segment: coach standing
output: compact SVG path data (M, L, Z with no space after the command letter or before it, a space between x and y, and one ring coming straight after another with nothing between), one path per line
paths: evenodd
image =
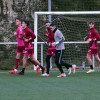
M62 59L64 52L65 49L64 42L65 39L61 31L57 29L57 28L53 23L52 25L51 23L50 28L54 34L55 43L54 41L52 44L52 46L56 46L55 58L55 62L58 68L61 73L62 74L56 77L66 77L66 75L63 70L62 66L65 66L68 70L69 68L69 73L71 73L71 69L73 66L73 71L75 74L76 65L72 65L65 63Z

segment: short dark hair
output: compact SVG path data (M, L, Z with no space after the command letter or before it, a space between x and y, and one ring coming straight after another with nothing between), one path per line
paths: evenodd
M92 24L90 23L94 24L96 24L92 21L90 21L89 24Z
M52 23L49 21L45 21L45 25L47 23Z
M50 25L51 26L57 26L52 23Z
M24 23L28 25L26 26L29 26L29 21L27 20L22 20L22 22L26 22Z
M16 20L23 21L19 18L16 18Z

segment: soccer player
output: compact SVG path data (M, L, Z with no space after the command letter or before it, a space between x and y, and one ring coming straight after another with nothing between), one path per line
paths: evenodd
M87 53L87 56L86 57L89 63L90 67L90 70L86 73L90 73L94 72L93 65L91 57L93 54L95 58L100 64L100 59L98 53L98 45L97 41L100 40L100 36L98 32L94 27L95 26L94 22L90 22L89 24L89 28L90 28L88 32L88 37L87 35L84 39L84 41L89 41L89 49Z
M63 66L67 67L65 68L73 67L73 73L75 73L76 65L72 65L65 63L62 59L64 52L65 49L64 42L65 39L61 31L58 29L57 28L53 23L52 25L51 23L50 28L54 34L54 35L55 42L52 43L52 46L56 46L55 58L55 62L58 68L61 73L62 74L56 77L66 77L66 75L63 70L62 67Z
M31 29L28 28L29 24L30 23L26 20L24 20L22 21L23 33L23 38L25 46L25 50L23 60L23 67L21 72L19 72L19 75L24 75L24 73L27 61L29 58L29 62L30 60L36 67L38 64L37 73L38 74L41 67L42 71L42 75L44 73L45 69L45 68L41 66L39 61L35 59L33 51L33 47L32 40L34 40L36 37L34 33L33 33Z
M50 26L51 23L48 21L45 23L45 25L48 31L48 35L47 33L44 33L44 37L45 36L49 39L47 40L48 48L46 58L46 65L47 69L46 73L42 74L42 76L50 76L49 72L50 68L50 59L52 56L55 57L56 46L51 46L50 44L54 42L54 33L51 31Z
M23 29L21 25L21 21L18 17L16 20L17 31L16 29L16 32L13 34L15 35L17 39L17 44L18 42L17 46L17 50L16 59L16 64L14 70L8 72L11 74L17 74L18 72L17 71L20 60L21 54L23 53L24 49L24 42L22 38Z

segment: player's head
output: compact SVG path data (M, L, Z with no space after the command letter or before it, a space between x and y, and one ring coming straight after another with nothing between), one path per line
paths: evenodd
M29 21L25 20L23 20L22 23L22 27L25 28L28 26L29 26Z
M50 28L50 26L51 22L47 21L45 23L46 28Z
M20 18L16 18L16 24L17 26L21 25L21 19Z
M53 30L57 27L53 24L54 23L50 24L50 27L51 31L55 31Z
M93 26L95 25L94 22L90 21L92 22L89 22L89 25L90 29L95 27Z

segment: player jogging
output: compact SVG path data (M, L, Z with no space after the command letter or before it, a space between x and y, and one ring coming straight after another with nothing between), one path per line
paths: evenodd
M15 69L11 71L8 72L11 74L17 74L17 71L20 60L21 54L23 53L24 47L24 42L22 38L22 33L23 29L21 25L21 21L18 17L16 20L17 31L16 29L16 32L14 34L17 38L17 48L16 61Z
M94 72L93 65L91 57L93 54L95 58L100 64L100 59L98 53L98 45L97 41L100 40L100 36L98 32L94 27L95 26L94 22L90 22L89 24L89 28L90 28L88 32L88 37L87 35L84 39L85 41L89 41L89 49L87 53L87 56L86 57L89 63L90 67L90 70L86 73L90 73Z
M51 23L48 21L45 23L45 25L48 31L48 35L47 33L44 33L44 37L45 36L49 39L47 40L48 48L46 58L46 65L47 69L46 73L42 74L42 76L50 76L49 72L50 68L50 59L52 56L55 57L56 46L51 46L51 42L52 44L54 41L54 33L51 31L50 26Z
M65 49L64 42L65 39L61 31L57 29L55 25L53 23L52 25L51 23L50 28L54 34L55 43L54 41L52 44L54 46L56 46L55 58L55 62L58 68L61 73L62 74L56 77L66 77L66 75L63 70L62 67L63 66L65 66L68 70L69 67L73 67L73 71L75 74L76 65L72 65L65 63L62 59L64 52Z
M22 23L23 31L23 38L25 46L25 50L23 60L23 67L21 72L19 72L19 75L24 75L24 73L26 65L28 58L36 67L38 64L38 68L37 69L40 69L41 67L42 71L42 75L44 73L45 69L45 68L40 65L39 61L35 59L33 51L33 47L32 40L34 40L36 37L34 33L33 34L32 30L27 27L29 24L29 22L25 20L24 19ZM37 75L39 71L37 70Z

